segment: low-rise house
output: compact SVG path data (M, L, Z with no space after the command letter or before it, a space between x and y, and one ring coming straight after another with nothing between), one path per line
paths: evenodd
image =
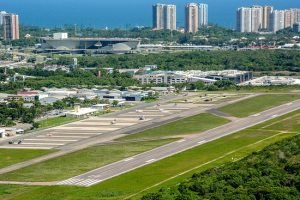
M55 97L47 97L40 99L41 106L42 105L52 105L56 102L60 100L61 99L59 99Z
M23 101L23 97L22 96L14 95L10 95L5 99L10 102L17 101Z
M38 92L17 92L17 96L21 96L25 102L35 102L33 101L38 100L39 96Z

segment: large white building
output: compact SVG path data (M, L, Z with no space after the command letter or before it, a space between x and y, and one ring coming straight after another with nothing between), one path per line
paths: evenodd
M187 83L201 81L205 83L213 83L219 80L229 80L237 83L241 83L252 79L252 72L234 70L214 71L205 71L195 70L191 70L189 71L158 71L151 73L140 75L134 75L134 78L138 80L143 84L166 84L170 85L182 83Z
M242 32L252 32L252 9L248 7L240 7L242 8L238 8L237 13L237 31Z
M60 33L54 33L53 35L53 39L59 40L68 39L68 33L58 32Z
M263 7L259 6L253 6L251 9L251 32L259 32L263 27Z
M3 16L8 13L5 11L0 11L0 25L3 25Z
M140 75L136 75L133 77L141 82L141 84L167 84L171 85L180 83L184 83L188 82L188 78L184 76L178 75L174 73L171 73L160 72L156 73Z
M199 27L204 27L208 25L208 5L206 4L199 4Z
M300 9L296 8L293 8L285 10L274 10L272 6L254 6L250 7L244 7L238 8L237 13L237 31L242 32L254 32L267 31L276 32L282 29L287 28L293 27L293 24L300 22Z
M270 31L270 20L271 14L273 11L275 9L271 6L264 6L263 9L262 24L262 29L268 31Z
M177 28L177 21L176 10L176 6L174 5L166 5L165 8L165 26L164 28L168 30L176 30Z
M280 30L285 28L285 11L283 10L274 10L271 15L270 24L271 22L271 30L272 32L276 32Z
M176 5L166 4L157 4L153 6L153 28L157 30L176 30L177 26L176 27L177 22L176 9Z
M289 28L294 26L292 25L298 22L300 22L300 9L292 8L291 9L285 10L285 17L284 22L285 20L284 24L285 28Z

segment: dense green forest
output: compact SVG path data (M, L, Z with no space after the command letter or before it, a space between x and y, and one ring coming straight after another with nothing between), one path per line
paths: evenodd
M40 89L43 87L55 87L60 88L67 87L65 88L80 87L94 87L95 85L110 86L112 87L117 86L125 87L129 86L138 85L138 81L132 78L129 74L123 73L122 74L115 71L111 74L106 73L106 71L102 69L101 77L97 77L97 70L87 70L89 71L79 69L73 70L69 73L62 71L46 71L41 68L37 67L33 69L27 68L22 68L13 70L9 70L8 74L12 75L17 72L21 74L30 76L34 76L36 78L29 78L24 81L20 80L16 82L11 82L7 84L0 84L0 91L4 92L10 91L14 92L21 89L25 87L35 89Z
M114 55L92 56L83 56L78 58L78 62L81 67L100 67L98 68L112 67L117 69L122 68L139 68L149 64L158 65L160 70L213 70L234 69L256 71L283 71L300 72L300 51L296 50L259 50L257 51L211 51L207 52L203 51L172 53L151 54L145 55L138 54L134 55ZM67 57L63 56L49 61L49 64L71 65L73 61L71 57Z
M159 192L146 195L141 200L162 200L175 199L186 200L201 199L224 200L230 199L241 200L253 200L257 199L262 200L297 200L300 196L300 136L296 136L273 145L240 161L222 167L209 170L199 174L194 174L192 178L170 189L161 189Z

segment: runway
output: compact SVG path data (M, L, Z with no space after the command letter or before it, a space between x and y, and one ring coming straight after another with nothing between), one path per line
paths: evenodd
M182 140L175 142L169 144L155 149L111 164L75 177L57 183L57 185L64 185L81 186L88 187L100 183L104 181L133 170L158 161L171 156L187 150L201 145L220 138L237 132L261 123L286 114L295 111L299 109L300 105L300 99L291 103L285 104L260 113L250 116L246 118L238 119L235 121L211 130L206 131L200 134L187 139Z

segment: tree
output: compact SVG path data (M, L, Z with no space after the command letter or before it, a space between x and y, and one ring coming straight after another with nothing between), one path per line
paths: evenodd
M64 109L66 107L66 103L62 101L57 101L53 103L53 108L58 109Z
M119 102L116 100L115 99L112 103L113 107L114 107L118 106Z

